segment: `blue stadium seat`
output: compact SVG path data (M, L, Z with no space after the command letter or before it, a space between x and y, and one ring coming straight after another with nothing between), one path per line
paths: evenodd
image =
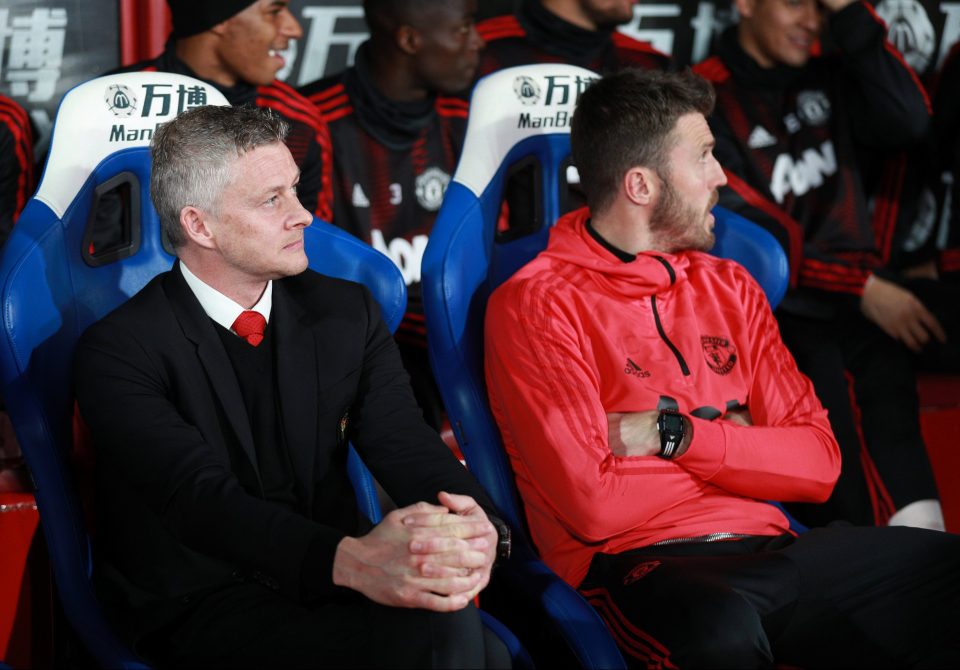
M155 275L171 268L174 258L164 246L157 216L149 196L150 155L148 146L154 127L181 112L187 103L228 104L217 90L199 81L171 74L138 72L98 78L68 91L59 108L48 161L40 187L24 211L0 257L0 305L3 309L0 342L0 387L25 458L37 486L36 497L56 584L66 618L98 665L109 668L147 668L114 633L99 607L91 582L95 552L85 519L78 464L70 461L76 444L71 362L80 333L138 291ZM379 301L384 319L392 333L406 308L406 285L394 263L368 245L329 224L315 219L305 233L305 246L311 267L323 273L364 283ZM351 449L348 467L363 513L378 521L381 507L370 473ZM525 651L503 625L484 613L486 624L500 636L522 668ZM107 228L107 237L93 231L104 221L121 224Z
M488 405L483 366L483 322L489 293L545 247L551 225L575 203L578 177L570 162L569 123L578 95L596 74L570 65L541 64L505 69L482 78L473 92L464 151L432 232L423 262L422 275L430 361L456 438L467 463L514 530L515 552L508 564L498 569L497 580L513 593L514 599L549 619L583 668L623 668L624 660L598 614L575 590L563 582L540 560L525 531L525 520L509 463ZM737 260L756 276L772 304L776 304L786 291L788 276L786 256L774 238L758 226L730 212L716 209L717 254ZM517 626L513 626L529 649L536 647Z

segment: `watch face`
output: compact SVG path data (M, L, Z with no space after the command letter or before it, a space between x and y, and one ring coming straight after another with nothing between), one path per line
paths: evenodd
M663 413L661 416L662 423L664 430L674 433L678 432L682 433L683 425L682 416L674 413Z
M682 415L674 410L662 410L659 415L658 420L658 427L660 435L660 439L661 449L658 455L663 458L669 459L674 457L679 446L683 438L683 431L684 427Z

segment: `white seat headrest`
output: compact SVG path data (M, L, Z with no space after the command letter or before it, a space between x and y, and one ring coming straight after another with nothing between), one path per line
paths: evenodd
M592 81L600 77L597 73L580 67L564 64L534 64L503 69L484 77L477 83L471 99L468 124L462 157L454 179L479 196L496 173L510 150L521 141L533 136L561 133L568 134L574 110L580 95Z
M189 108L205 105L229 105L221 92L211 85L188 76L157 72L133 72L100 77L76 86L65 94L58 109L44 175L35 197L47 204L57 216L61 217L95 167L106 157L121 150L141 146L148 146L157 126Z

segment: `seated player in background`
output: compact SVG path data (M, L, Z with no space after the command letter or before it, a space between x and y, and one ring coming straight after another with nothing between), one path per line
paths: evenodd
M329 221L331 215L330 170L330 142L328 130L313 106L290 86L276 78L277 72L284 66L283 51L303 34L300 24L289 9L289 0L168 0L173 20L173 29L164 51L155 58L123 68L119 71L149 70L181 74L200 79L214 86L223 93L232 106L249 104L274 110L289 124L290 130L286 142L302 174L297 195L305 208L320 219Z
M366 241L392 259L401 270L408 287L408 311L396 335L416 396L429 423L439 429L442 422L442 404L428 364L420 279L421 261L438 211L461 152L466 125L467 103L453 94L468 92L483 44L475 29L476 0L366 0L363 5L371 37L358 48L355 65L339 74L307 85L300 90L317 108L330 128L332 139L333 224Z
M34 134L32 124L26 111L12 99L0 95L0 248L9 236L12 228L22 210L33 193L35 185L34 146Z
M611 72L626 66L661 69L670 68L671 58L646 43L634 39L616 30L617 26L627 23L632 19L635 0L521 0L517 12L486 19L477 28L487 44L476 77L509 67L537 63L560 62L579 66L600 73Z
M946 337L942 323L915 294L899 285L888 268L872 224L861 165L864 150L892 153L920 143L929 124L928 100L920 82L886 38L885 27L867 3L851 0L735 0L740 20L721 35L715 54L694 68L715 84L718 105L708 121L717 140L716 154L728 175L728 185L720 191L721 204L770 229L789 253L792 286L775 313L783 339L824 405L843 455L840 479L825 505L792 505L790 510L808 525L822 525L839 518L858 524L902 524L943 530L943 515L920 427L914 358L910 350ZM811 55L822 36L835 47Z

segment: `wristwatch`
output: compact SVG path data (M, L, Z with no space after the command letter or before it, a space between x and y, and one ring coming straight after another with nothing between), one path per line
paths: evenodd
M495 563L498 564L509 559L511 554L512 542L511 529L509 525L501 519L493 515L488 515L489 519L494 526L497 532L498 538L496 557Z
M672 459L678 454L676 454L684 437L684 426L683 417L676 409L661 409L658 418L657 424L659 432L661 447L658 456L665 459Z

